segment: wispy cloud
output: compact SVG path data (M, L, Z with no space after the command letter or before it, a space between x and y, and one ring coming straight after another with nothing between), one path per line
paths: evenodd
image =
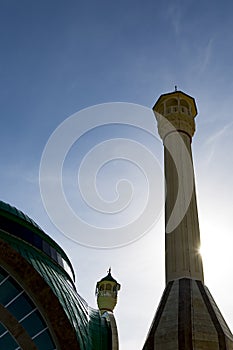
M181 25L182 11L180 6L176 4L173 4L173 5L169 7L167 15L170 22L173 28L175 33L178 36L180 34L181 30Z
M199 74L203 74L208 66L210 62L211 57L213 49L213 45L214 39L212 38L210 38L205 46L204 45L201 49L199 60Z
M233 122L231 122L224 126L224 127L213 134L207 139L205 144L208 145L212 145L218 141L219 141L219 140L229 129L233 123Z
M221 128L221 129L214 133L208 138L207 139L204 145L209 148L207 163L209 163L212 159L215 153L219 142L226 134L231 129L233 122L231 122L229 123Z

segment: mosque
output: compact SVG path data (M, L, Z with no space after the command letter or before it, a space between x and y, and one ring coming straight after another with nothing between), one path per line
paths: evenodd
M101 350L118 349L118 337L115 319L112 312L117 302L117 295L120 285L112 276L110 269L107 275L97 283L96 292L99 310L91 309L76 290L74 270L67 256L61 247L53 240L31 219L22 212L6 203L0 201L0 349L7 350L15 349L30 350L49 350L58 349L81 350Z
M120 349L116 322L113 312L121 285L112 277L111 268L105 277L96 283L96 291L98 310L92 309L78 293L75 286L75 276L71 262L62 248L31 219L21 211L4 202L0 202L0 349L7 350L116 350ZM165 222L165 244L166 286L156 313L142 350L233 350L233 336L208 289L204 283L203 264L199 253L200 239L193 167L191 143L195 130L195 119L197 112L195 100L184 92L176 90L160 96L153 108L164 147L164 160L166 183Z

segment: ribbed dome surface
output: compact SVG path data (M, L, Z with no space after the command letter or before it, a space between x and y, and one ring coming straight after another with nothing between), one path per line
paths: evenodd
M19 218L19 219L23 220L41 230L42 231L43 231L40 227L40 226L36 224L33 220L21 211L14 207L9 204L2 201L0 201L0 211L4 211Z

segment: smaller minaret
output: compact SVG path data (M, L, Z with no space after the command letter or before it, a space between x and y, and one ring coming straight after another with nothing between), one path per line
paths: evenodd
M112 277L111 272L111 268L109 268L107 276L103 278L98 282L97 283L96 287L97 303L101 314L104 314L107 310L108 312L112 312L115 307L117 303L117 298L118 292L120 289L120 284Z

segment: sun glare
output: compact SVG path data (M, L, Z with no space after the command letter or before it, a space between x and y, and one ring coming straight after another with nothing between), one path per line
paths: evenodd
M202 233L201 245L199 251L202 257L204 269L205 280L208 284L208 281L212 283L212 282L216 281L217 276L224 278L223 274L227 274L229 266L229 258L232 254L231 251L232 243L230 238L228 234L223 231L220 238L219 232L217 232L217 229L214 229L208 232Z

